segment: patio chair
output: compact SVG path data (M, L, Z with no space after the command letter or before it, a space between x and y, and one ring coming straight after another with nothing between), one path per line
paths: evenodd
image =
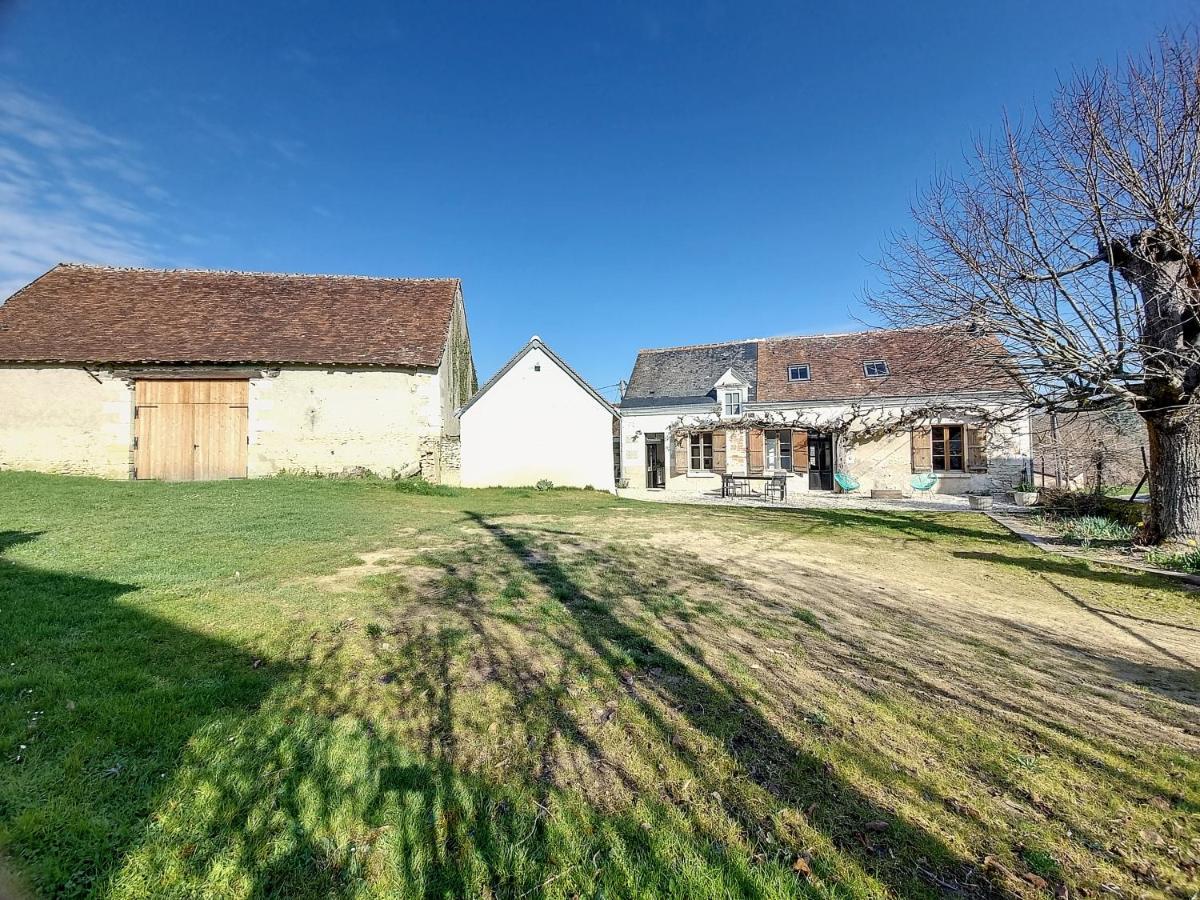
M723 488L725 492L725 496L730 498L749 496L749 483L727 474L722 476Z
M910 482L914 492L928 494L937 485L937 478L931 474L926 473L913 476Z
M787 482L785 475L776 475L764 483L764 495L765 499L783 501L786 499Z
M860 487L860 483L847 473L838 471L834 473L834 479L838 486L843 492L848 493L855 491Z

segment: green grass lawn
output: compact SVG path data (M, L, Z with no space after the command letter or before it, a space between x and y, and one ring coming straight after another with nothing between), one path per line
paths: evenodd
M285 479L167 486L0 472L0 859L32 895L121 897L726 897L1039 896L1196 896L1200 881L1200 596L1164 582L1038 553L978 515L771 510L638 504L587 491L405 491L388 482Z

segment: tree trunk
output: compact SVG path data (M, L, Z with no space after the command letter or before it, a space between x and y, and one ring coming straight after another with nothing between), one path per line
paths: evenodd
M1144 416L1149 434L1150 496L1150 514L1147 520L1150 541L1177 545L1200 539L1200 408L1192 407Z
M1117 240L1108 247L1116 270L1140 291L1142 311L1140 350L1145 368L1144 394L1139 410L1148 425L1151 509L1146 528L1150 542L1177 545L1200 539L1200 376L1200 270L1187 237L1170 228L1154 227L1132 236L1127 243Z

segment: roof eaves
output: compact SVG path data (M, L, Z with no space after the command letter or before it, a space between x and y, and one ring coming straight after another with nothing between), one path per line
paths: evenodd
M534 335L521 349L517 351L499 371L481 387L469 401L456 411L455 415L461 417L473 405L522 359L529 351L535 348L540 349L591 396L613 415L620 415L619 409L605 399L571 367L538 337Z

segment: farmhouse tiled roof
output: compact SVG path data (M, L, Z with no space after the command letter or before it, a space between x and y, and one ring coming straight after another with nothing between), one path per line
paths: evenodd
M630 381L620 405L625 409L641 407L692 405L715 402L715 384L727 370L732 368L738 376L750 384L748 400L753 401L756 395L755 374L760 343L753 341L728 343L698 345L657 350L644 350L639 353Z
M755 387L748 402L779 403L909 397L1014 390L1019 386L1004 364L1009 357L998 340L954 328L920 328L916 329L881 329L852 333L775 338L640 351L621 406L626 408L691 405L716 401L711 388L735 354L744 361L736 369L747 372ZM788 368L800 364L809 365L809 379L790 382ZM875 361L885 362L889 375L867 376L864 364Z
M244 363L435 367L440 363L459 286L458 279L416 279L190 270L157 270L60 264L19 291L0 307L0 361L84 363Z

